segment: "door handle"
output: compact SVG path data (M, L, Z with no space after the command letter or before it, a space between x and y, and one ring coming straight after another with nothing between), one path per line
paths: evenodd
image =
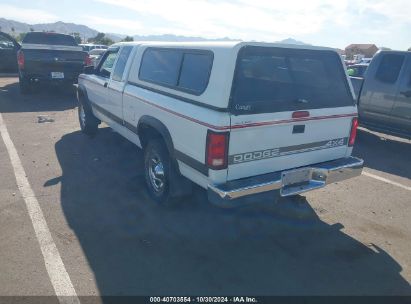
M108 84L108 82L105 82L104 85L105 88L107 88Z
M402 92L399 93L405 96L405 97L410 98L411 96L411 91L404 91Z

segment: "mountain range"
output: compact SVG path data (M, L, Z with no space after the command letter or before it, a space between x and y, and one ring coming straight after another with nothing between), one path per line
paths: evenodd
M68 23L60 21L53 23L49 23L29 24L3 18L0 18L0 31L15 35L31 31L52 31L66 34L79 33L82 39L86 40L97 35L98 31L87 26L73 23ZM209 39L201 37L181 36L170 34L165 34L161 35L148 35L144 36L138 35L134 35L133 37L135 41L205 41L224 41L241 40L239 39L233 39L225 37L214 39ZM106 33L106 36L116 42L122 40L126 35L114 33ZM289 38L277 42L281 43L305 45L306 43Z
M70 34L75 32L80 34L81 37L86 39L93 37L97 35L98 31L90 28L88 26L71 23L67 23L60 21L53 23L49 23L29 24L12 20L9 20L4 18L0 18L0 31L6 32L6 33L18 35L18 34L28 32L32 30L37 31L53 31L66 34Z

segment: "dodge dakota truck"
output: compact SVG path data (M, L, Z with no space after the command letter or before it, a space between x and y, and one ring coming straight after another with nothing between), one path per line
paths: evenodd
M375 55L368 68L363 78L350 77L358 100L360 123L368 128L392 134L411 138L411 52L399 51L381 51Z
M332 49L308 46L240 42L168 43L128 42L116 44L109 48L96 67L85 67L85 73L80 75L77 90L80 128L86 135L95 136L101 121L144 150L144 173L148 191L153 200L162 204L172 203L180 196L190 194L192 181L207 190L209 201L219 206L230 207L262 200L274 200L282 196L290 196L323 187L328 184L361 175L363 160L351 156L358 124L357 109L352 88L340 56Z
M83 71L84 66L89 64L89 59L88 54L79 47L72 36L50 32L28 32L24 38L20 49L17 54L17 58L20 90L22 94L30 93L34 83L61 84L72 84L77 82L78 75Z

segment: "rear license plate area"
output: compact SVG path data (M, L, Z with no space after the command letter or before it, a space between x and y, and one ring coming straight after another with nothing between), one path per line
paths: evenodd
M282 183L283 187L298 185L309 183L311 176L311 169L309 168L306 168L302 169L298 169L290 171L283 172L282 175Z
M64 79L64 73L62 72L51 72L51 77L54 79Z

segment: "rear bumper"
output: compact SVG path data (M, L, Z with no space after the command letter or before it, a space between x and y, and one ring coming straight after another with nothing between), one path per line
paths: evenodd
M263 199L272 199L276 197L294 195L324 187L325 185L352 178L361 175L363 167L363 160L355 157L350 157L336 160L303 167L297 169L308 169L309 181L303 184L291 185L284 185L282 176L286 173L294 170L287 170L228 182L222 185L208 185L208 198L212 203L222 207L231 207Z
M76 83L78 79L79 74L83 71L82 70L76 71L67 71L61 70L64 74L64 78L52 78L51 76L51 72L43 71L37 71L26 70L22 71L19 72L21 76L34 82L51 83Z

